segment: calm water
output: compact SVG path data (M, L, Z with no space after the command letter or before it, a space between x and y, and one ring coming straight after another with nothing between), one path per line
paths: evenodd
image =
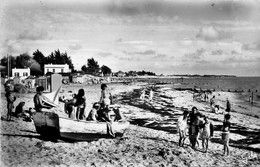
M183 81L179 79L180 84L183 86L192 87L196 86L203 89L213 89L226 91L228 90L233 91L238 90L236 91L241 91L243 90L245 92L250 90L250 92L254 92L259 93L258 91L260 91L260 77L222 77L220 78L184 78Z

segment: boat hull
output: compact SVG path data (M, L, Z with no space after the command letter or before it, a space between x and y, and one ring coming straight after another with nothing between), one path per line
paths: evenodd
M33 117L34 122L36 129L37 132L41 134L41 136L45 137L50 135L53 137L71 140L80 141L90 141L97 140L101 138L108 138L122 136L130 124L130 123L126 121L122 122L117 122L109 123L103 122L87 121L79 120L81 121L74 120L67 118L59 117L57 114L49 112L42 112L40 113L35 113ZM112 136L111 134L112 131Z

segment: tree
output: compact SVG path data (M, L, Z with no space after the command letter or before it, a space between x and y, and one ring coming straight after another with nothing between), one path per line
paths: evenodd
M66 51L65 53L61 53L58 48L57 52L55 49L54 53L52 52L49 56L45 58L45 63L48 64L68 64L70 69L73 71L74 71L74 64L73 66L71 58L67 55Z
M112 72L110 68L104 65L101 67L101 70L104 75L111 74Z
M44 55L42 54L43 53L38 50L38 49L32 54L34 55L33 58L40 66L40 68L39 75L43 75L44 73L44 69L45 59L46 59Z
M92 74L97 74L97 73L99 70L99 66L98 62L93 59L95 58L92 58L87 60L88 61L87 66L87 68L85 72Z
M31 63L31 57L27 54L29 53L24 53L16 57L16 68L26 68L30 67Z
M86 65L83 65L81 68L82 71L87 72L87 68L88 69Z
M16 66L16 58L11 55L9 55L9 66L8 63L8 56L2 58L1 61L1 65L7 67L2 71L1 72L1 76L6 77L4 76L8 76L8 67L9 69L9 76L11 76L11 69L15 68Z

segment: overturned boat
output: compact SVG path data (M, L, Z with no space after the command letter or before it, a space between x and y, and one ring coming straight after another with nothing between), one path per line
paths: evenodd
M75 120L66 117L66 114L62 114L46 109L46 111L38 112L34 113L33 117L33 121L35 125L37 133L38 133L44 138L57 140L55 139L65 139L75 141L90 141L97 140L101 138L107 138L122 137L126 130L130 124L128 121L110 122L101 122L93 121L79 120ZM54 92L49 95L46 95L47 99L42 99L48 104L52 106L57 106L57 104L55 103L58 92ZM54 94L55 98L49 98L48 96L53 96ZM49 101L48 99L53 99Z

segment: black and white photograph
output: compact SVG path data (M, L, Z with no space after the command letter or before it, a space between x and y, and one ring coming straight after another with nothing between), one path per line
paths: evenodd
M1 80L0 167L6 167L168 167L255 167L260 166L260 0L19 0L0 0L0 64Z

